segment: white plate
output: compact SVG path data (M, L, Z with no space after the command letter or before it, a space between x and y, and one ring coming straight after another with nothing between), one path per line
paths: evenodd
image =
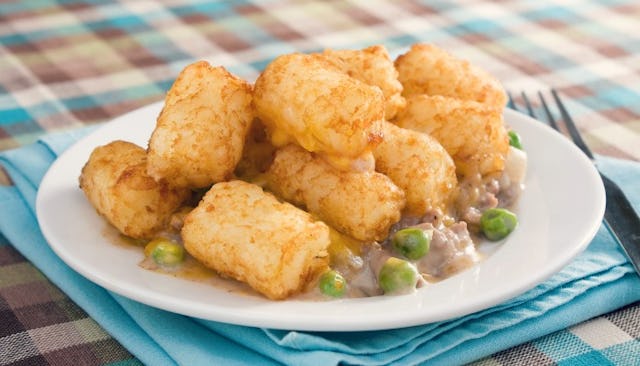
M118 294L155 307L182 314L212 320L243 325L283 329L326 331L351 331L395 328L423 324L468 314L497 304L524 292L558 271L585 248L598 229L605 208L605 197L600 178L589 160L565 138L542 124L511 110L505 112L505 120L522 135L529 160L525 191L517 209L520 223L516 231L485 260L471 268L442 282L425 287L410 295L315 302L295 301L272 301L256 296L232 294L208 284L169 276L142 269L138 265L143 256L142 252L115 245L103 235L105 225L78 187L78 175L93 148L116 139L128 140L145 147L161 107L159 102L119 117L72 146L55 161L41 183L36 202L37 215L41 229L53 250L72 268L95 283Z

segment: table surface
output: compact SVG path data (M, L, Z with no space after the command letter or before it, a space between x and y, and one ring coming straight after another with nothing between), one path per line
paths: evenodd
M45 133L97 124L152 102L160 101L182 67L200 58L225 67L237 75L252 81L267 62L281 53L315 51L326 48L359 48L374 44L384 44L393 56L417 42L431 42L462 58L466 58L498 77L509 91L533 93L554 88L559 91L589 145L598 154L640 161L640 6L637 1L521 1L480 2L356 1L351 2L263 1L214 2L175 0L167 1L66 1L0 2L0 151L34 142ZM77 364L98 365L114 363L133 364L140 363L0 236L0 257L0 348L26 336L30 347L15 364L64 364L73 358ZM547 365L610 347L637 342L640 337L640 304L635 304L477 361L477 365ZM10 364L2 356L0 351L0 364Z

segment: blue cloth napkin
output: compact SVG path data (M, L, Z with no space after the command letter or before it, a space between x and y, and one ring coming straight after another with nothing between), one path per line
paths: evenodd
M35 217L34 207L37 188L42 177L55 158L71 144L89 131L84 129L72 132L47 136L35 144L0 154L0 160L12 178L14 186L0 188L0 232L27 258L142 362L149 365L274 364L314 365L361 364L365 365L412 364L427 362L431 365L449 365L466 363L550 333L640 300L640 280L610 234L602 226L586 251L553 277L524 294L492 308L456 319L414 327L381 331L332 333L273 330L238 326L192 318L156 309L125 298L97 286L72 270L54 254L42 236ZM640 204L640 163L599 157L599 166L621 185L638 211Z

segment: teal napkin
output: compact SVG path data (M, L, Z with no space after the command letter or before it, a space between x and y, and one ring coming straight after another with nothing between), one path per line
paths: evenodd
M435 365L451 365L469 362L561 329L640 300L640 280L610 234L602 226L587 249L561 271L548 280L522 295L489 309L456 319L414 327L381 331L331 333L274 330L246 327L192 318L149 307L108 291L94 284L72 270L53 253L42 236L35 217L34 206L38 185L49 166L62 151L89 131L84 129L66 133L47 136L35 144L0 154L0 161L11 176L15 186L0 188L0 231L17 249L133 354L147 365L271 364L316 365L358 364L373 365L429 363ZM640 163L599 157L599 167L621 185L638 211L640 203Z

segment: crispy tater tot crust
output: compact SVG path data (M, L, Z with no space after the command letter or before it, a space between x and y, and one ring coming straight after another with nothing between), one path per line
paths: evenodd
M166 225L171 215L191 194L191 190L172 187L165 181L157 182L146 173L146 153L144 149L132 143L123 141L115 141L106 145L95 148L83 168L79 180L80 187L99 214L103 216L123 234L133 238L142 239L152 239L155 233Z
M405 194L386 176L376 172L345 172L334 168L323 160L295 145L289 145L278 150L273 163L267 172L268 188L281 197L297 205L304 205L308 211L314 214L334 228L354 238L364 241L381 240L387 237L390 226L399 220L405 203Z
M504 90L499 81L487 72L465 60L460 59L452 55L435 45L418 43L412 46L410 50L396 59L395 64L399 74L399 80L403 86L403 93L405 97L418 94L439 95L474 101L487 104L501 110L505 106L507 98Z
M230 181L216 184L208 191L197 207L188 214L181 232L186 250L205 265L226 276L245 282L257 291L274 300L283 299L301 291L323 270L328 267L329 228L322 222L313 220L312 216L290 204L280 202L271 194L252 184L241 181Z
M503 171L505 158L509 148L507 132L504 126L502 111L481 103L440 96L415 95L407 98L407 107L399 113L394 122L399 126L429 134L439 141L453 159L458 173L464 175L477 174L486 175Z
M221 67L213 67L203 60L187 66L180 74L167 94L164 107L157 120L157 124L149 142L148 153L148 171L156 180L165 179L173 185L194 188L202 188L229 178L241 157L245 137L253 117L251 105L251 86L245 81L234 76Z
M393 118L399 110L405 106L405 101L401 94L402 92L402 85L398 80L398 73L385 47L381 45L375 45L359 50L335 50L327 49L321 53L326 57L337 67L342 71L355 78L367 84L379 87L383 93L385 100L385 119L388 120Z
M457 183L454 164L451 158L437 140L430 136L420 132L399 127L387 122L386 121L384 131L385 138L382 143L375 148L374 153L376 164L376 170L390 177L394 183L404 190L407 202L405 210L409 215L422 216L430 209L445 211L447 206L451 201L456 191Z
M279 147L291 143L296 143L309 151L321 153L338 158L356 159L376 145L381 139L380 130L384 115L384 97L379 88L368 85L343 73L324 57L318 54L289 54L278 57L269 64L256 80L253 101L257 115L267 128L273 143Z

